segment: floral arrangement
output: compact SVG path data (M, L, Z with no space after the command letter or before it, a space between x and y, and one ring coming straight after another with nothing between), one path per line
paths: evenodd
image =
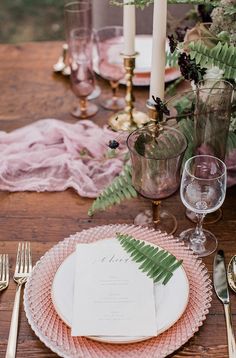
M183 79L189 80L193 86L201 79L225 79L235 85L236 77L236 9L235 0L167 0L171 4L182 4L187 3L201 6L200 12L211 9L210 17L212 21L209 24L197 23L194 28L188 29L176 29L175 33L168 36L169 38L171 53L167 55L167 62L173 66L179 65L182 77L176 81L178 83ZM120 202L125 199L129 199L138 196L132 185L132 170L130 164L126 162L123 172L106 188L93 203L89 211L89 215L93 215L96 211L105 210L109 207ZM185 159L193 154L193 121L189 120L184 115L184 119L179 121L179 127L188 139L189 145L185 155ZM234 150L236 154L236 109L234 103L227 146L228 151ZM182 102L178 101L175 108L181 119L181 113L187 113L193 102L186 100L183 95ZM130 0L130 3L142 8L152 3L154 0ZM123 4L123 0L111 0L113 4L119 5ZM160 108L167 110L165 104L158 103ZM172 92L175 84L168 89L168 93Z

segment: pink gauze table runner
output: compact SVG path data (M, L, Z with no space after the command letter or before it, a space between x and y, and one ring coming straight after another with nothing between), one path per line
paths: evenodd
M117 138L117 133L112 132L105 127L101 128L91 121L87 120L79 121L74 124L66 123L62 121L54 119L43 119L8 133L0 131L0 190L11 191L62 191L70 187L75 189L81 196L94 198L113 180L113 178L121 172L123 167L125 154L127 150L124 138L119 138L120 146L116 152L116 156L112 158L108 158L108 141ZM228 186L236 185L236 149L234 149L226 156L226 164L228 168Z
M121 144L117 152L116 157L111 159L107 157L108 149L107 143L111 140L115 138L116 134L105 127L101 128L89 120L80 121L74 124L67 123L54 119L43 119L22 128L17 129L9 133L0 131L0 190L12 191L62 191L70 187L74 188L81 196L88 197L96 197L106 185L110 183L114 177L120 173L123 167L124 152L128 150L125 144Z

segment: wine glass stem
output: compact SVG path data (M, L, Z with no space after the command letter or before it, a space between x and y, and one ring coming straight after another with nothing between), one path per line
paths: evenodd
M80 109L82 113L86 113L87 109L87 102L86 98L80 98Z
M117 95L119 83L118 81L110 81L110 83L112 91L112 98L114 102L116 101L118 96Z
M160 207L161 201L152 201L153 218L153 223L156 225L158 225L160 221Z
M205 235L203 231L203 222L205 215L206 214L196 214L197 220L196 228L191 237L191 241L193 245L203 245L206 239Z

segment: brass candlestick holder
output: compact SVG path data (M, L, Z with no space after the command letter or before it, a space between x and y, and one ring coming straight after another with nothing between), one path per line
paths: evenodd
M159 112L158 111L156 107L151 100L147 100L146 105L147 108L148 122L155 124L153 127L152 133L153 137L158 138L159 133L163 130L162 122L163 120L163 114Z
M125 77L126 83L126 94L125 99L126 105L124 111L121 111L111 116L109 120L109 124L113 130L120 131L118 130L131 131L140 127L144 124L148 122L149 120L148 116L144 112L138 111L134 108L134 103L135 99L133 93L133 79L135 66L135 62L137 54L136 52L134 55L123 55L124 61L124 66L126 73Z

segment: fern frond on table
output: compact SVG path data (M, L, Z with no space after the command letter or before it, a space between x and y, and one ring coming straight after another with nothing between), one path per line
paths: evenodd
M140 264L139 269L147 274L147 276L154 280L154 283L160 282L165 285L166 285L173 275L173 272L182 264L182 260L177 260L175 256L165 250L155 246L155 247L142 241L135 239L131 236L117 233L117 238L123 248L124 248L126 252L130 254L132 260Z
M88 215L91 216L97 211L105 210L113 205L118 204L125 199L129 199L137 197L137 191L133 188L132 183L132 179L131 166L128 164L126 164L121 174L115 178L111 184L106 188L102 192L95 200L92 205L88 212Z
M206 67L211 68L209 67L215 66L224 71L224 78L236 78L236 47L228 45L227 43L223 43L219 42L215 47L211 48L206 46L200 42L193 42L189 44L190 53L191 59L195 59L196 63L200 65L202 68Z

